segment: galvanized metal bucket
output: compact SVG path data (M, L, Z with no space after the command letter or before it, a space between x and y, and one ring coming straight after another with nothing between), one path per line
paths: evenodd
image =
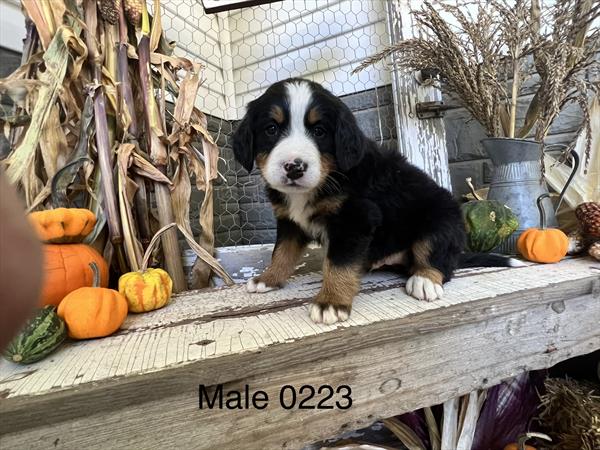
M510 208L519 220L519 227L511 236L494 251L506 254L517 254L516 242L524 230L533 227L538 227L540 222L539 211L536 202L537 198L549 192L541 172L541 156L543 149L542 143L523 139L501 138L489 138L482 140L483 147L493 162L493 174L488 196L488 200L497 200ZM550 198L544 198L543 204L546 215L545 219L548 227L554 227L558 225L554 209ZM575 153L572 176L577 171L578 159ZM561 194L561 198L569 184L571 176Z

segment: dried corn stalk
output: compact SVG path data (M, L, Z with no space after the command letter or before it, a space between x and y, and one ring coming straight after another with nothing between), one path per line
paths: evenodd
M150 17L143 0L49 0L45 2L23 1L23 10L29 25L22 66L0 83L0 91L11 96L16 106L14 111L0 111L0 119L9 130L13 145L5 164L9 180L20 188L30 210L64 206L88 207L98 214L98 224L88 241L102 250L118 271L138 270L146 246L158 228L177 221L183 231L180 236L190 237L189 205L192 176L205 195L200 217L201 235L195 251L200 255L197 268L203 275L194 287L206 287L211 273L232 281L213 257L212 200L212 182L217 174L218 149L206 129L206 117L195 107L203 65L171 55L171 47L166 45L160 20L161 1L154 0L154 18ZM162 263L173 278L176 290L186 289L177 229L170 228L162 234ZM166 104L166 90L174 101L172 108Z

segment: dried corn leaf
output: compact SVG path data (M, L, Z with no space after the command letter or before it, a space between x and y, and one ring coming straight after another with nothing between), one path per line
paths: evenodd
M39 90L36 102L32 112L31 124L27 129L23 138L7 160L8 164L7 175L10 182L14 184L23 179L26 169L32 165L35 154L44 125L57 98L65 76L70 57L74 56L75 61L86 57L87 51L81 40L75 35L73 29L62 27L57 32L43 57L47 68L40 76L40 80L43 84Z
M37 80L31 79L7 78L0 81L0 94L9 96L16 105L21 108L26 108L27 104L27 100L30 95L42 86L42 82Z
M56 0L28 1L26 0L21 2L24 9L29 17L34 22L44 50L48 48L57 30L63 24L63 17L66 9L64 0Z
M460 433L456 447L457 450L471 450L472 446L478 419L481 408L485 399L485 391L473 391L467 396L462 397L467 401L464 409L462 424L460 428Z
M32 164L27 167L24 175L23 182L23 188L26 202L27 206L31 205L36 199L39 201L38 195L40 194L44 187L44 183L40 180L36 174L36 169L34 164Z
M205 187L206 183L206 175L204 161L204 156L197 148L192 145L190 145L193 155L189 158L190 165L190 169L195 176L196 186L197 190L203 191Z
M179 163L176 170L173 181L173 188L171 192L171 201L175 218L177 224L184 228L189 234L193 234L192 232L189 215L190 211L191 182L185 158L179 158Z
M75 150L65 165L59 170L56 173L52 179L52 202L54 207L64 206L68 206L67 191L68 187L73 183L77 174L86 162L90 162L85 178L87 187L89 192L88 180L93 170L93 161L88 155L88 149L92 135L93 113L93 102L91 96L86 96L82 113L79 123L80 128Z
M382 421L387 428L408 448L412 450L426 450L425 446L421 440L411 428L394 417L395 418L383 419Z
M136 153L133 153L132 158L133 158L132 163L131 170L137 174L144 177L161 183L165 183L172 187L172 183L170 179L159 170L155 166L140 155Z
M154 16L152 21L152 25L150 35L150 42L149 47L151 52L153 52L158 48L163 31L161 21L161 11L160 0L154 0L154 6L153 10Z
M138 186L128 177L127 173L131 158L136 145L127 143L121 144L117 150L118 178L118 189L119 207L122 224L124 247L130 270L137 271L141 268L142 254L141 246L137 240L135 230L136 228L132 213L133 207L133 199Z
M31 201L27 209L27 213L34 211L43 204L51 193L50 181L39 191L37 196Z
M201 229L201 233L199 239L200 244L209 254L214 254L214 224L212 175L210 164L206 164L206 161L210 161L213 154L218 154L218 148L203 140L203 145L205 165L201 164L198 160L194 159L197 163L194 167L196 171L196 182L202 181L205 185L199 189L204 191L204 197L200 208L199 221ZM192 288L199 288L208 287L210 279L210 271L208 267L199 260L197 260L194 265L192 271ZM216 167L214 172L216 175Z
M65 134L60 122L59 109L58 103L51 107L43 129L40 141L40 148L46 174L49 179L53 177L57 171L65 165L68 155L68 148Z
M103 201L102 184L102 180L100 174L100 169L98 164L94 165L90 174L86 176L86 179L91 179L93 183L89 189L90 195L86 207L96 215L97 221L93 231L86 238L83 242L90 244L96 242L99 238L99 237L104 235L103 231L107 221L102 205ZM104 252L105 258L109 256L106 251ZM108 241L106 245L111 244ZM107 261L111 261L111 259L107 259Z
M51 181L51 187L52 203L54 207L69 207L68 194L68 188L74 181L77 174L87 160L93 164L93 162L88 156L83 156L75 159L76 160L71 161L59 170L55 174Z
M442 423L441 446L442 449L447 449L456 448L458 436L457 428L458 422L459 397L456 397L443 402L443 419Z
M194 106L200 82L200 77L199 72L189 71L181 83L173 114L173 131L169 139L170 142L174 142L171 137L177 135L180 131L186 132L184 125L188 123L194 110Z
M428 429L431 447L431 450L441 450L441 439L439 429L433 412L430 407L426 407L423 409Z
M219 153L218 148L212 137L207 130L207 120L204 114L200 113L199 119L201 123L196 123L191 126L201 133L202 139L205 169L207 174L208 181L211 181L217 178L217 172Z

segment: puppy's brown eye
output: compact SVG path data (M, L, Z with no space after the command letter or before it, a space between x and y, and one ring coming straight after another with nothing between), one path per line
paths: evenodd
M326 132L325 128L324 128L320 126L315 126L312 131L314 136L317 137L321 137L325 136Z
M265 130L265 133L266 135L271 137L276 136L278 132L278 128L276 125L272 124L273 125L269 125Z

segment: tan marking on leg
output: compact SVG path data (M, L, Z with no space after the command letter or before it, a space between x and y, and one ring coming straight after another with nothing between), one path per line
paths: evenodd
M443 274L438 270L432 267L422 268L412 271L412 274L426 278L427 278L436 284L443 285Z
M429 257L431 253L431 244L429 240L417 241L412 247L412 250L414 258L414 265L418 267L429 267Z
M407 280L406 287L407 293L415 298L427 301L431 301L441 297L443 294L442 282L443 284L443 274L438 270L430 265L429 260L431 252L431 243L427 239L413 244L412 248L414 260L411 270L411 277Z
M276 105L273 105L270 112L270 116L279 124L282 124L285 120L285 114L283 110L280 106Z
M361 271L358 266L347 266L343 267L335 266L326 258L323 268L323 285L313 302L309 307L309 315L312 320L317 323L323 323L328 325L347 320L350 314L353 300L358 293L360 288L360 281Z
M360 288L361 271L358 266L335 266L326 258L323 267L323 282L322 287L315 300L316 303L351 307L353 299L358 293Z
M305 247L294 240L283 240L274 249L270 266L266 269L264 273L259 276L255 279L255 283L263 282L266 286L277 287L282 286L293 273L297 263Z
M429 258L431 253L431 242L428 240L422 240L413 244L412 248L414 259L413 267L411 269L411 273L414 275L418 275L429 279L433 282L441 285L443 280L443 274L438 270L432 267L429 262Z
M319 112L317 108L314 107L309 110L307 118L309 124L313 125L314 124L318 122L321 118L320 112Z

